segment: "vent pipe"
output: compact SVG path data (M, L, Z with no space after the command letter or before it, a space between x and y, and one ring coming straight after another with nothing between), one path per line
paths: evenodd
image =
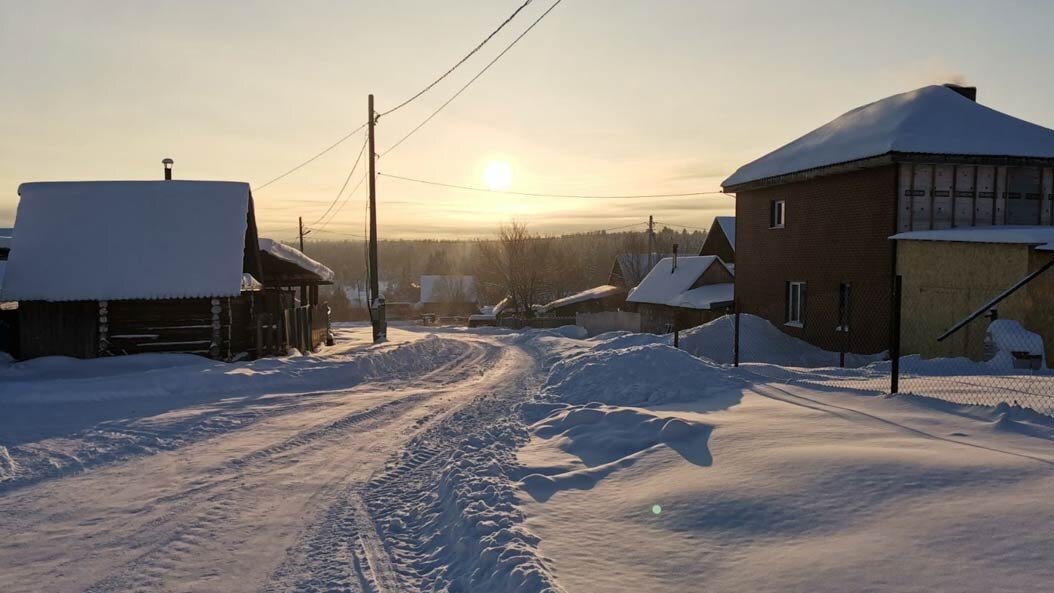
M172 169L174 162L174 160L170 158L165 158L161 161L164 167L164 180L172 180Z
M977 98L977 88L974 86L965 86L953 83L946 83L944 86L949 89L972 101L976 102Z
M672 247L672 263L671 274L676 272L678 260L678 244L674 243Z

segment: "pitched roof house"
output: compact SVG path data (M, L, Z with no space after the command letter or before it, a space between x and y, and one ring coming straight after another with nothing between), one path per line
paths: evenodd
M626 301L636 304L641 317L641 331L656 333L666 333L679 329L684 329L705 323L725 313L732 304L734 297L734 277L718 256L696 256L680 257L674 256L661 260L629 295Z
M16 216L17 226L0 299L19 302L21 357L64 355L81 357L140 352L181 351L225 358L249 349L250 294L260 288L261 267L251 193L246 183L189 181L110 181L88 182L26 183L19 187L20 200Z
M735 261L735 216L719 216L714 219L701 249L699 255L715 255L721 258L726 265L733 266Z
M897 270L896 243L888 239L897 233L993 225L1051 225L1054 187L1054 131L998 112L976 102L976 89L949 85L924 87L861 106L744 166L723 182L724 191L736 194L736 293L742 311L765 317L787 332L832 350L851 334L851 351L878 352L889 348L889 317L892 279Z
M649 272L655 264L671 254L651 253L635 253L633 254L620 254L616 256L607 284L616 286L629 290L637 286Z

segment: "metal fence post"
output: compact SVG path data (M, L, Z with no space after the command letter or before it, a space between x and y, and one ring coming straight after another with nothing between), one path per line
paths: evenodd
M740 351L740 315L739 298L734 298L734 331L733 354L733 363L735 367L739 367Z
M891 378L890 393L895 394L899 393L900 351L901 331L902 277L898 274L894 280L892 299L891 316L891 342L890 346L891 366Z

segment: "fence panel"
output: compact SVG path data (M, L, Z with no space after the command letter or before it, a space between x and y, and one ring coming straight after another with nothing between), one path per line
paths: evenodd
M622 331L641 332L641 317L639 313L623 311L606 311L594 313L577 313L575 319L575 324L585 328L588 336L592 337L604 333L612 331Z

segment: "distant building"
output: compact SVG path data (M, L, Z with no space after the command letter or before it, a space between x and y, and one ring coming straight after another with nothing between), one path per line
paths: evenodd
M460 317L467 317L480 312L478 301L475 276L463 275L425 275L420 278L421 295L420 300L420 310L422 314L430 315Z
M612 285L602 285L557 299L543 306L538 310L539 314L555 317L572 317L579 313L591 313L607 311L617 311L625 308L627 294L627 290L621 287Z
M640 317L641 331L662 334L703 324L727 313L734 300L734 276L717 256L696 256L663 258L629 295L627 301L636 304Z
M714 219L699 254L704 256L709 255L720 257L725 264L732 267L735 261L735 216L719 216Z
M1054 132L977 104L976 89L947 85L925 87L865 105L742 167L723 183L724 191L736 194L735 253L736 294L742 311L764 317L788 333L829 349L836 348L851 330L851 351L873 353L889 348L891 285L899 270L898 243L888 239L898 233L981 226L1054 225ZM939 262L928 263L936 274Z

